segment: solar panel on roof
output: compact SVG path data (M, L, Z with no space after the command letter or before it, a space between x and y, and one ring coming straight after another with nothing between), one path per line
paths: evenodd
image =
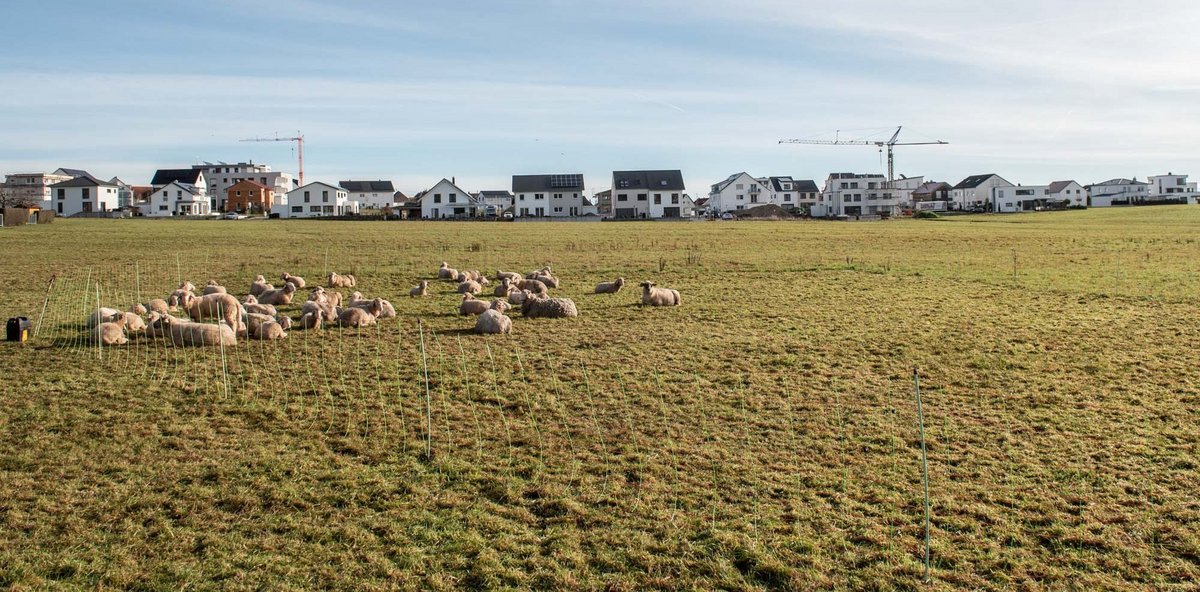
M570 188L582 186L582 174L554 174L550 176L550 188Z

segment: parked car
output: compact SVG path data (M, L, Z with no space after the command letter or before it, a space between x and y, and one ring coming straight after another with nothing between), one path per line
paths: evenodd
M730 212L725 212L720 215L720 219L725 220L734 220L735 216Z
M245 217L235 212L226 212L223 217L224 219L233 220L237 220Z

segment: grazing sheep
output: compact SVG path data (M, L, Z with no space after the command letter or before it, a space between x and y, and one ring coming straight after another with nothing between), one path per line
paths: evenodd
M327 286L333 288L348 288L355 287L356 283L356 278L352 275L342 275L335 272L330 272L327 278Z
M508 334L512 332L512 319L502 313L505 311L497 306L504 302L499 300L493 300L493 307L483 312L478 318L474 329L476 333L485 334Z
M546 284L539 280L533 279L522 279L516 282L516 288L523 290L528 290L534 294L542 295L548 294L548 292Z
M515 290L508 295L508 303L515 305L521 305L528 299L533 297L533 294L527 290Z
M152 299L147 303L145 308L150 312L157 312L161 314L166 314L169 312L170 308L166 300L162 299Z
M418 285L410 290L410 297L422 297L427 295L428 281L422 280Z
M266 291L275 289L273 286L267 282L262 274L256 276L250 287L249 292L250 295L257 296Z
M507 297L511 292L518 290L512 283L513 280L507 277L500 280L501 283L494 288L494 295L498 297Z
M194 321L198 321L210 319L221 319L236 332L240 329L240 320L242 313L242 306L233 295L221 293L189 298L184 302L184 308L190 318Z
M294 285L296 289L301 289L305 287L306 283L303 278L298 276L294 276L286 272L284 272L281 277L282 281L286 283Z
M126 313L118 312L114 320L101 323L95 329L96 333L94 337L96 341L103 345L122 345L128 343L124 330Z
M572 300L565 298L530 297L522 303L522 314L528 318L562 318L578 316L577 308Z
M657 288L653 282L649 281L644 281L639 285L643 288L642 299L642 305L657 306L679 306L681 303L681 296L677 290L665 288Z
M376 298L366 307L361 307L353 306L343 309L338 316L338 322L341 327L364 327L376 324L376 319L382 311L382 299Z
M459 284L456 291L461 294L469 293L473 295L479 294L483 288L479 283L472 280L466 280Z
M234 329L224 323L213 324L190 322L185 322L170 316L166 315L154 318L150 326L152 334L166 337L171 344L177 346L236 346L236 335Z
M291 282L287 282L282 288L270 290L262 293L257 297L260 304L269 304L277 306L288 305L292 302L293 296L297 289L296 285Z
M298 323L301 328L307 330L312 329L316 329L318 330L322 328L322 316L320 312L307 312L302 315Z
M459 274L458 271L448 266L447 262L443 261L438 271L438 279L456 280Z
M215 279L210 279L205 287L203 289L201 294L206 295L221 293L227 293L226 288L218 284Z
M506 278L514 282L521 279L524 279L520 273L516 272L509 272L497 270L496 274L493 278L497 281L501 281Z
M622 277L618 277L617 279L611 282L603 282L595 286L595 294L615 294L620 292L625 283L625 279Z

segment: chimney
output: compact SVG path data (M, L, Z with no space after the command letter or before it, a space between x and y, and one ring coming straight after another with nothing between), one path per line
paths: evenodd
M456 185L456 177L452 176L451 180L452 184Z

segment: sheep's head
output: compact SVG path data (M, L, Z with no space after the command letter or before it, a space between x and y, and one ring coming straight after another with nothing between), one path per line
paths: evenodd
M142 304L138 303L131 307L130 311L138 315L145 315L147 312L147 308Z
M182 281L179 287L180 290L187 291L189 292L194 290L196 286L189 281Z
M173 294L168 297L167 302L169 308L173 310L179 306L180 302L179 295Z
M265 278L263 275L259 274L254 278L254 282L259 283L265 282Z
M360 301L365 299L362 293L358 291L354 291L351 295L349 299L350 302L355 302Z
M289 277L290 279L291 275L292 274L285 272L281 275L281 280L286 282Z
M208 286L217 286L219 285L215 279L209 279L207 283Z
M242 302L245 304L257 304L259 299L253 295L247 295Z
M383 302L381 298L376 298L371 301L369 312L374 316L378 317L382 313L383 309Z
M654 282L648 281L643 281L640 285L644 290L648 291L648 290L656 285Z
M295 284L289 282L284 286L283 290L285 294L293 294L297 289Z
M498 299L494 299L491 304L490 308L493 310L496 310L500 312L504 312L510 309L511 305L506 301Z
M276 318L276 322L285 330L291 329L293 323L291 318L287 316L283 315L278 315Z
M462 300L465 301L472 300L476 299L474 297L471 293L468 292L463 294L463 296Z
M441 268L448 268L448 264L446 261L442 261L440 265Z
M614 283L616 286L623 287L625 283L625 278L621 277L618 277L615 281Z
M127 320L126 313L122 312L118 312L113 318L112 322L123 328L126 324Z
M428 281L427 280L423 280L419 283L419 287L423 290L427 289L428 285Z

